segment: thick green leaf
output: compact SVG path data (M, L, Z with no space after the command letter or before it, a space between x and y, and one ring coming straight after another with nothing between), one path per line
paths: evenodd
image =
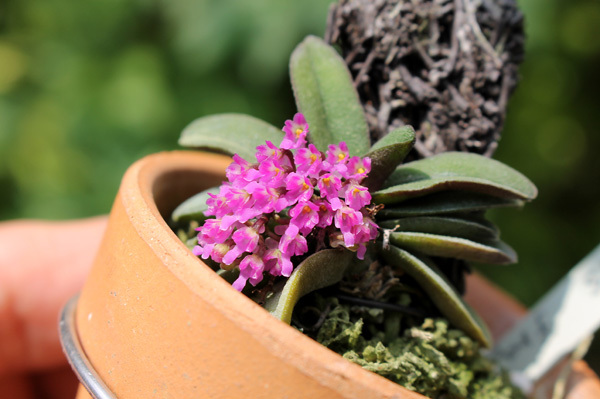
M447 191L408 200L395 205L388 205L382 210L377 213L377 220L390 219L409 216L451 214L470 212L477 212L492 208L503 207L519 207L523 205L523 201L513 199L499 198L483 194L470 192L451 191Z
M421 287L428 295L443 315L455 326L487 347L492 347L492 338L486 326L476 313L466 304L450 283L434 264L424 257L419 257L392 245L388 248L382 250L382 255L389 265L398 267L414 278Z
M356 91L353 85L351 76L344 61L335 50L321 39L313 36L309 36L299 44L291 55L290 64L290 72L293 89L298 109L303 113L309 124L310 141L321 151L326 151L328 145L345 141L351 155L362 155L368 151L370 144L368 128L364 112Z
M362 183L371 190L376 190L380 188L383 183L400 163L401 163L412 148L415 140L415 130L410 126L405 126L394 130L376 142L365 156L371 158L371 171L368 178Z
M380 227L391 229L395 229L395 231L414 232L428 233L432 234L457 237L474 240L486 240L497 239L498 235L498 230L493 224L485 220L477 220L457 217L429 216L421 216L417 217L412 217L382 221L378 223Z
M469 261L498 264L516 263L517 256L513 249L501 241L497 240L485 240L475 241L457 237L415 232L392 232L390 235L390 242L395 245L402 248L413 251L417 251L427 255L462 259Z
M519 172L500 162L475 154L456 152L448 152L402 165L395 170L384 184L386 188L373 194L373 201L383 203L396 203L410 198L422 196L426 194L446 190L464 190L478 192L503 198L530 200L536 197L537 190L533 183Z
M341 280L348 267L352 264L356 254L348 250L334 249L326 249L315 253L304 260L292 273L281 292L268 299L264 307L275 317L289 324L291 320L293 309L299 299L303 296L315 290L335 284Z
M212 187L197 194L189 198L179 205L172 213L172 220L175 222L182 222L184 221L195 220L201 223L207 218L204 213L208 208L206 201L210 198L209 193L214 194L218 194L219 191L219 187Z
M231 155L237 154L249 162L255 162L256 147L263 144L268 140L272 141L275 145L279 145L283 137L282 131L264 121L247 115L230 113L232 114L219 114L199 118L190 123L183 131L179 140L180 145L187 147L207 149Z

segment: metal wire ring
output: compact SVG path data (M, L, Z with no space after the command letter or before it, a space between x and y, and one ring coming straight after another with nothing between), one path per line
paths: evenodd
M76 328L75 319L75 313L77 302L79 295L76 295L68 301L62 310L59 322L59 332L62 348L71 366L81 383L87 390L93 399L117 399L113 392L109 389L99 376L87 358L79 340Z

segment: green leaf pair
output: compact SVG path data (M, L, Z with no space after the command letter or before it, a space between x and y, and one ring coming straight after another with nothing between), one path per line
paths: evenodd
M473 154L450 152L406 164L396 168L386 181L383 188L373 194L373 201L387 204L378 217L382 226L399 231L390 234L390 242L405 249L433 256L449 257L479 262L502 264L516 262L516 255L512 249L499 240L497 229L483 219L482 212L488 208L500 206L519 206L525 201L533 199L538 193L535 187L524 175L497 161Z

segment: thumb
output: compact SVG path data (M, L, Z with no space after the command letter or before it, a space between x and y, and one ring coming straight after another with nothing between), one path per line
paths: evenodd
M19 372L39 370L66 364L66 360L61 350L58 333L58 317L60 310L67 300L79 291L91 266L107 222L106 216L65 222L23 221L13 221L0 223L0 375Z

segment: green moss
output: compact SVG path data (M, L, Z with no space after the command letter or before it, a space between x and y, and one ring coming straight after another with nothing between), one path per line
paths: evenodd
M368 370L383 376L407 388L432 398L456 399L460 398L481 399L520 399L525 397L518 389L512 386L506 375L495 370L499 369L489 360L481 355L479 344L458 330L450 328L446 320L439 318L426 318L421 325L405 329L404 334L389 340L384 332L374 332L367 340L365 330L366 324L362 317L356 317L356 312L350 305L340 304L335 297L321 299L329 304L330 311L321 326L316 337L317 341L340 354L344 357Z

